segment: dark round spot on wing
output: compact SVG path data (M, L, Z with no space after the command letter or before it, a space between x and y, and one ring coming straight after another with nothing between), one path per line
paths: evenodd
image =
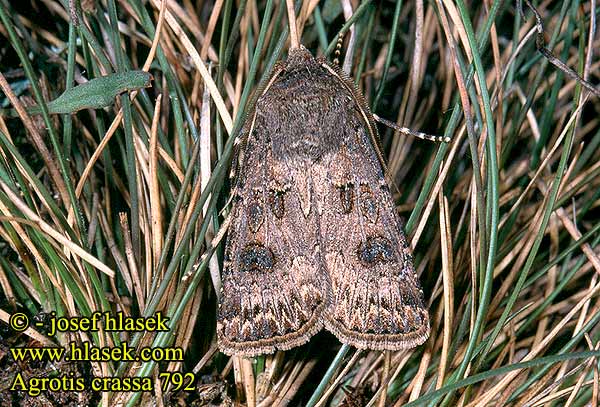
M373 266L377 264L382 264L394 261L394 253L392 245L388 239L381 236L369 236L366 240L359 245L358 252L358 257L361 262L362 263L368 266Z
M275 262L275 257L270 249L259 243L254 242L246 245L242 251L240 258L240 269L244 272L267 272L273 269Z

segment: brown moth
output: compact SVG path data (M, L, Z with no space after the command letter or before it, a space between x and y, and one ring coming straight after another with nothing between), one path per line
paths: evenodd
M379 350L409 349L423 343L429 335L429 320L418 278L415 272L410 249L384 176L384 164L378 146L378 136L372 115L359 91L340 69L321 58L315 58L303 47L290 49L288 58L276 66L265 88L259 91L254 105L246 119L241 136L230 228L225 250L222 293L219 305L217 334L220 350L229 355L253 356L291 348L305 343L324 326L342 342L360 348Z

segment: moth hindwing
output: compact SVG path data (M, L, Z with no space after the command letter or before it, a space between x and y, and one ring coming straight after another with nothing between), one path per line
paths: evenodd
M285 63L280 64L258 98L244 126L240 166L235 185L231 224L225 250L223 289L218 312L218 343L223 353L249 356L289 349L307 342L323 326L345 343L361 348L394 350L413 347L424 342L429 335L429 319L407 241L402 229L386 182L377 144L377 133L372 116L359 92L338 68L312 56L304 47L292 49Z

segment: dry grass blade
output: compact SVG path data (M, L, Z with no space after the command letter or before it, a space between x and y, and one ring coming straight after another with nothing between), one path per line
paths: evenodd
M150 392L104 392L89 405L214 405L370 407L379 406L599 405L598 367L600 308L600 119L597 82L600 77L597 1L525 2L532 13L526 20L518 5L500 1L437 0L433 2L218 0L213 2L113 0L103 2L45 1L36 4L0 1L0 320L9 322L11 311L41 319L50 312L69 317L86 317L97 311L149 318L160 312L169 319L170 332L73 332L51 338L59 346L86 341L97 347L183 348L185 360L92 362L85 376L148 377L154 384L165 382L160 372L194 374L197 392L177 391L175 382ZM226 358L216 346L215 319L223 269L229 261L223 247L231 221L232 181L226 178L244 134L242 123L255 102L253 95L288 52L301 44L317 56L339 59L379 121L381 159L387 163L386 177L397 187L393 197L404 223L430 315L431 336L424 346L388 354L368 350L352 351L326 332L318 333L303 347L251 359ZM34 115L32 108L96 77L142 69L153 76L150 86L68 114ZM36 401L17 391L0 395L1 405L26 405L48 399L49 403L86 405L85 390L56 401L54 392L43 392ZM22 333L2 330L0 349L45 344L44 329ZM19 367L7 351L0 359L0 382L10 383ZM436 144L403 135L441 141ZM360 208L361 194L353 201Z
M0 186L2 189L15 205L33 222L44 232L74 253L110 277L115 277L115 272L80 246L66 238L59 232L50 225L37 216L27 205L24 201L23 201L2 181L0 181Z

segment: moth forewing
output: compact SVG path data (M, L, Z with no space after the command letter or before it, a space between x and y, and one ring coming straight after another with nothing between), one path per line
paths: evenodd
M217 331L219 346L224 353L251 356L289 349L307 342L322 326L322 312L325 306L327 291L324 272L317 241L318 219L314 213L305 217L299 201L290 197L301 194L290 181L303 169L287 170L287 164L274 157L270 140L277 136L277 117L273 117L271 95L278 93L271 88L281 77L283 66L278 64L264 90L259 91L244 125L244 130L240 164L241 168L236 177L234 192L236 196L232 210L232 220L225 250L225 261L223 273L223 292L219 306Z
M243 167L244 155L244 151L246 146L248 134L251 132L255 122L255 105L258 99L266 92L283 69L282 63L277 63L274 67L269 80L265 85L260 87L255 90L249 100L249 104L251 107L248 113L242 116L244 122L240 134L236 138L234 142L233 158L233 164L230 173L230 178L233 180L234 186L237 185L238 179L238 168ZM235 191L231 194L234 195Z
M370 138L374 149L377 155L379 161L385 173L386 167L386 163L382 153L376 125L370 110L358 88L353 84L347 74L336 65L332 66L326 61L322 61L322 66L330 72L348 92L352 94L355 102L359 107L361 116L363 117L365 124L368 128Z
M355 105L348 109L347 123L351 122L353 109L359 110L356 114L362 121L363 129L355 134L360 153L346 161L354 164L349 186L338 199L333 191L329 194L328 209L320 216L321 230L326 235L328 225L333 224L331 236L324 236L323 248L332 289L332 300L325 313L325 327L333 333L343 342L361 348L381 350L395 350L409 348L422 344L429 336L429 317L423 301L423 294L414 268L410 249L385 180L386 172L385 162L379 148L379 141L374 119L361 94L346 75L337 68L323 62L323 66L346 93L341 92L340 97L351 96ZM342 160L334 159L329 167L330 171L328 179L335 179L336 163ZM348 154L352 149L342 144L339 154ZM343 200L353 199L351 204ZM340 210L346 213L339 217ZM346 142L353 143L349 137Z

